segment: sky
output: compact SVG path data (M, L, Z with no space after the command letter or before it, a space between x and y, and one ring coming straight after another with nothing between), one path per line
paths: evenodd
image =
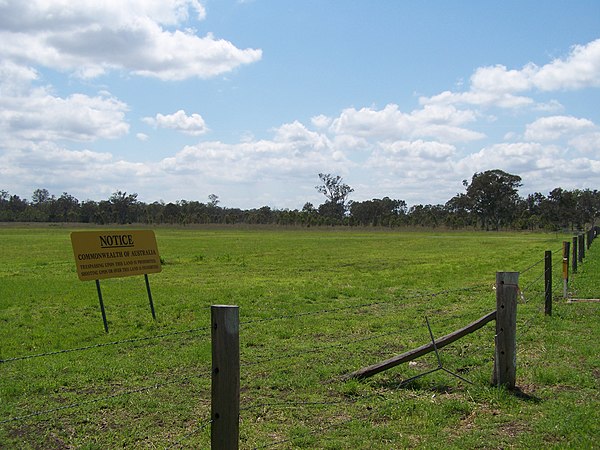
M481 171L499 169L522 177L521 196L538 191L546 195L553 189L600 189L600 0L418 0L102 0L0 0L0 189L30 200L35 189L45 189L58 197L64 192L82 200L106 200L116 191L136 193L143 202L207 201L210 194L218 195L221 206L249 209L262 207L300 209L307 201L319 206L326 198L315 189L321 172L340 176L354 191L349 198L357 202L386 196L415 204L442 204L465 189L462 183Z

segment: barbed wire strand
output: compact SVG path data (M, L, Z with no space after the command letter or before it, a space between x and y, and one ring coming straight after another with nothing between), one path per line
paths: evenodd
M552 265L553 268L555 268L559 265L561 265L563 264L563 260L562 255L560 258L556 258Z
M407 300L419 298L436 297L441 295L460 292L472 291L483 288L487 285L481 284L471 286L453 289L448 289L431 293L420 293L412 295L405 295L396 297L390 300L382 300L374 302L353 305L341 306L341 307L325 309L300 313L283 315L245 321L240 321L240 326L245 325L268 322L278 320L299 318L301 317L317 315L341 311L349 309L353 309L366 308L379 305L389 304L396 300Z
M543 271L539 276L530 282L524 287L520 287L520 290L523 292L528 292L529 288L536 283L543 277L545 276L545 271Z
M326 426L320 427L318 429L310 430L305 435L313 435L341 427L350 423L356 420L359 420L363 418L352 417L341 422L331 423ZM301 439L304 436L297 436L277 441L267 444L260 446L254 447L254 450L256 450L275 447Z
M521 271L520 272L521 275L527 272L543 262L544 262L544 258L542 258L531 265L525 269Z
M157 389L170 385L181 383L187 383L194 378L199 378L211 374L211 370L207 372L193 376L188 376L180 379L168 381L125 391L94 399L85 401L77 402L65 405L59 407L36 411L26 414L20 416L16 416L6 419L0 421L0 425L24 420L45 415L89 405L129 395Z
M475 290L484 286L482 285L476 285L472 286L454 289L449 289L432 293L421 293L397 297L391 300L380 301L320 310L316 311L284 315L240 322L240 325L244 325L272 321L276 320L297 318L307 316L336 312L344 310L370 307L390 303L394 300L403 299L409 299L440 296L444 294ZM27 355L18 356L4 359L0 359L0 364L4 363L20 361L69 353L125 344L130 343L147 341L202 331L210 331L210 327L199 327L190 329L137 338L126 339L73 348Z
M265 407L285 407L290 408L308 406L324 406L344 404L353 404L357 402L349 400L340 400L336 401L332 400L330 401L298 401L294 402L290 401L270 402L264 403L259 403L242 407L240 408L240 412L244 411L248 411Z
M200 327L191 329L166 333L162 334L137 338L133 338L98 344L74 348L27 355L20 356L4 359L0 359L0 364L3 363L19 361L50 356L54 356L59 354L63 354L81 351L85 351L104 347L120 345L128 343L140 342L147 341L185 334L189 334L201 331L210 331L210 327Z
M261 359L256 361L242 363L239 367L250 367L277 360L286 359L291 358L309 353L315 353L334 348L342 348L353 344L388 336L401 334L400 333L405 330L397 330L392 332L382 333L354 340L351 342L338 343L325 346L308 349L305 349L289 353Z
M192 436L200 432L213 423L213 419L209 419L198 426L191 431L182 436L176 441L168 445L164 450L170 450L182 445L182 442L188 439Z

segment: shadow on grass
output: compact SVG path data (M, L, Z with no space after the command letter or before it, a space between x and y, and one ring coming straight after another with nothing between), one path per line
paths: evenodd
M531 394L529 394L522 390L520 387L516 386L513 390L508 390L507 392L517 398L521 400L534 403L534 404L538 404L542 403L542 399L538 397Z
M461 391L467 384L461 383L458 385L452 385L442 382L438 382L422 378L418 378L413 380L405 380L397 381L395 380L383 381L375 383L376 387L384 389L391 389L411 391L427 391L438 394L451 394ZM512 390L508 390L503 388L499 388L509 395L521 400L535 404L541 404L543 400L517 386Z

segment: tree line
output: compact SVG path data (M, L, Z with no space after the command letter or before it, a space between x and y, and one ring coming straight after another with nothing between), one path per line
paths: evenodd
M221 207L218 195L210 194L207 202L182 200L167 203L163 202L144 203L138 200L138 194L116 191L106 200L97 201L89 200L81 201L65 192L58 198L42 187L34 191L30 201L0 189L0 222L59 222L109 224L255 224L308 226L325 226L342 225L347 226L416 227L462 229L466 228L492 230L508 229L539 230L581 229L589 225L594 225L600 213L600 191L588 189L565 190L559 187L545 195L539 192L522 197L517 193L521 183L521 177L496 169L474 174L470 181L464 179L465 192L456 195L444 204L407 206L405 201L386 197L363 201L352 201L348 198L354 190L339 176L319 173L320 184L314 187L325 196L325 201L317 206L307 202L302 209L272 209L267 206L248 210Z

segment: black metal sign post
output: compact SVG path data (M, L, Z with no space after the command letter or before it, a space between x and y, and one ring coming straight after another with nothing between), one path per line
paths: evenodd
M95 280L102 316L105 332L108 333L108 327L105 309L99 280ZM152 315L153 319L156 320L156 316L149 282L148 275L144 274L146 286Z
M152 316L155 321L156 319L156 318L154 306L150 287L148 276L147 274L144 274L146 286L147 291L151 310Z
M103 320L105 332L108 333L108 327L106 315L101 290L100 283L99 279L95 280L96 284L99 301Z

